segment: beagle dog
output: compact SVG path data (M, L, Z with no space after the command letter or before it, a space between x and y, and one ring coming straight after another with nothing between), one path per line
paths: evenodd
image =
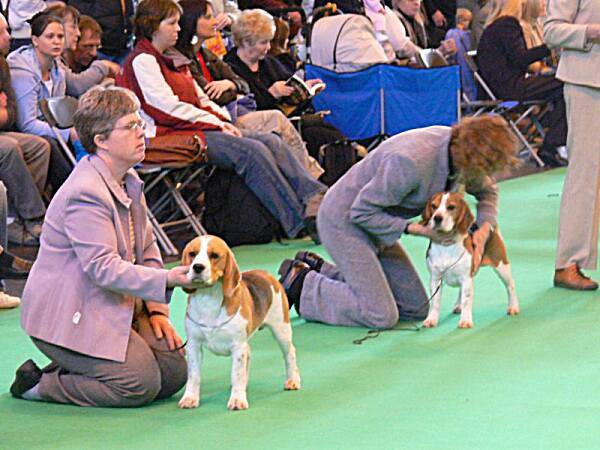
M265 325L270 329L283 353L287 375L284 390L299 390L301 382L296 362L296 351L293 345L288 303L284 289L276 279L265 271L253 270L241 273L231 250L223 240L215 236L205 235L194 239L184 249L182 263L190 266L188 277L197 286L192 290L185 290L189 293L185 324L188 341L188 377L184 394L179 403L180 408L198 408L200 397L200 376L204 346L217 355L232 356L231 383L231 394L227 405L229 410L241 410L249 407L246 393L249 371L250 348L248 342L251 336Z
M430 273L430 288L432 297L429 313L423 323L423 327L434 327L438 324L443 281L451 286L460 286L460 292L453 313L461 313L458 328L472 328L473 324L472 314L473 294L472 258L474 244L469 229L474 222L474 218L462 194L446 192L442 192L434 195L426 205L422 218L421 224L429 227L452 240L453 244L447 245L431 242L427 252L427 266ZM508 315L517 315L519 311L519 304L504 243L498 229L492 229L485 247L481 265L488 265L493 267L505 286L508 294Z

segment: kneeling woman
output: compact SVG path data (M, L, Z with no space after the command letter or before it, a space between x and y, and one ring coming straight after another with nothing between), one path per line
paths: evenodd
M392 328L399 319L424 319L428 312L427 295L415 270L398 240L405 234L412 234L443 242L443 237L433 233L432 229L408 220L420 215L430 197L437 192L455 189L460 182L477 200L477 230L473 237L478 249L474 251L474 267L478 267L483 249L491 228L496 224L497 206L497 188L490 175L516 162L517 141L502 117L467 118L453 127L436 126L404 132L386 141L355 166L328 191L321 205L317 220L319 235L336 265L326 263L315 254L299 254L304 261L284 262L280 270L289 300L303 318L335 325Z
M174 286L191 287L186 275L188 267L163 268L161 256L146 215L147 209L140 179L132 168L144 158L145 143L138 102L132 93L120 88L97 88L89 91L81 97L75 117L75 127L82 142L91 154L80 161L51 202L46 215L38 257L31 271L23 294L21 324L34 343L53 362L41 371L31 359L18 368L16 378L10 389L14 397L83 406L128 407L145 405L155 399L171 396L184 385L186 378L186 359L175 349L182 343L170 321L168 304Z

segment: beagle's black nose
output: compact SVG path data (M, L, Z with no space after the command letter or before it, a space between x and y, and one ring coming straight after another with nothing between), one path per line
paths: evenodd
M435 215L433 218L435 224L438 225L442 222L443 218L441 215Z
M205 267L203 264L197 263L192 266L193 271L198 274L202 273L204 271Z

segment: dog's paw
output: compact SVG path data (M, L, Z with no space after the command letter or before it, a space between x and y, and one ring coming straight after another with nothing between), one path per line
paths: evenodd
M422 326L426 328L431 328L436 327L438 323L437 319L430 318L426 318L423 323Z
M473 322L474 321L470 320L463 319L459 321L458 328L465 329L474 327L473 326Z
M456 305L453 310L453 314L460 314L462 311L462 309L460 305Z
M511 316L517 315L520 313L520 309L519 306L509 306L507 310L507 314Z
M199 405L199 397L187 396L183 396L180 400L178 404L179 408L186 409L197 408Z
M229 410L233 411L234 410L244 410L249 408L249 406L248 402L246 398L240 398L234 397L229 399L229 401L227 406Z
M300 378L291 378L287 380L286 381L284 385L284 390L299 390L301 387L301 383Z

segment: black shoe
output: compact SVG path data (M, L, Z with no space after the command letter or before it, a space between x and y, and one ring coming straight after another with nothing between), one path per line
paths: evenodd
M538 153L538 157L549 167L565 167L568 165L568 161L560 156L556 151L548 151L540 150Z
M319 255L313 252L305 251L299 251L295 256L295 260L302 261L309 265L312 270L319 272L324 263L323 258Z
M304 280L306 276L311 270L309 265L302 261L286 259L282 263L278 271L281 276L279 280L285 291L287 296L290 309L293 305L298 315L300 308L300 298Z
M316 245L320 245L321 241L318 232L316 222L316 217L312 216L310 217L306 217L304 220L304 226L306 231Z
M9 253L5 250L0 250L0 279L26 279L33 262L20 258Z
M10 392L14 398L22 398L23 394L37 385L40 381L43 373L41 369L37 366L33 360L29 359L17 369L15 379L10 388Z

